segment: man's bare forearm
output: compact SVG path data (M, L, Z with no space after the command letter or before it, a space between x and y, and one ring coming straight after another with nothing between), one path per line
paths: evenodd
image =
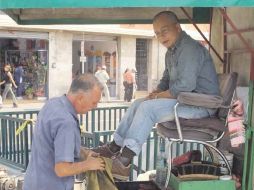
M57 163L55 166L55 171L58 177L59 175L59 177L72 176L78 174L79 174L88 170L88 168L85 162L87 161L83 161L81 162L77 162L73 163L65 162Z
M159 99L157 98L162 98L175 99L175 97L171 94L169 90L165 90L167 91L164 91L157 93L156 98Z

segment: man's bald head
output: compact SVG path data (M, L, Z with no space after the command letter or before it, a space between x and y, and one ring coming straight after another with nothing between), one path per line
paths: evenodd
M155 15L153 19L153 23L157 21L158 19L162 17L166 17L171 23L179 23L179 20L175 13L174 13L170 11L163 11Z
M174 12L168 11L165 11L161 12L156 15L155 16L153 20L153 26L155 34L160 43L167 48L169 48L173 46L176 42L182 30L177 17Z

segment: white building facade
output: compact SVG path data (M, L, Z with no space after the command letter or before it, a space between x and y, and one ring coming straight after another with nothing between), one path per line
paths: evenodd
M161 77L164 69L164 60L166 49L158 43L151 29L134 29L124 28L119 25L69 25L25 26L17 25L14 21L4 14L0 12L0 66L2 71L3 65L7 62L11 64L15 67L22 62L24 66L26 83L24 87L24 96L26 89L30 87L34 89L34 93L36 97L44 97L49 98L62 95L67 92L73 78L78 74L87 72L94 73L98 65L106 65L110 79L108 83L110 94L113 99L123 99L124 90L123 89L123 74L126 68L135 69L137 72L137 90L143 94L155 88Z

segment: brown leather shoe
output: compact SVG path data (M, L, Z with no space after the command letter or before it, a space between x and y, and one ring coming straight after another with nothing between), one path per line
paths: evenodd
M101 146L91 149L93 151L100 154L100 156L110 158L115 157L120 153L119 151L115 153L110 150L109 145L110 144L106 144L102 146Z
M112 173L113 177L119 180L123 181L127 181L129 179L130 171L130 163L127 167L121 162L124 160L129 158L124 158L120 156L122 155L119 155L115 157L112 157L113 162L112 163Z

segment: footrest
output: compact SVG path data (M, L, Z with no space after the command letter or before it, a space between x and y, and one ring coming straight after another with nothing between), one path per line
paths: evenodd
M218 180L219 178L219 176L212 175L206 174L190 174L188 175L179 175L178 178L183 181L187 181L200 180Z
M169 185L171 187L175 190L215 190L215 189L222 190L235 190L235 181L231 180L227 180L211 179L208 180L204 179L188 179L190 180L182 179L177 177L172 173L171 173Z
M174 166L171 171L175 176L189 175L193 174L208 175L212 175L218 177L220 174L220 170L219 166L215 164L210 162L203 161L201 162L193 162L185 164L183 164L178 166Z

